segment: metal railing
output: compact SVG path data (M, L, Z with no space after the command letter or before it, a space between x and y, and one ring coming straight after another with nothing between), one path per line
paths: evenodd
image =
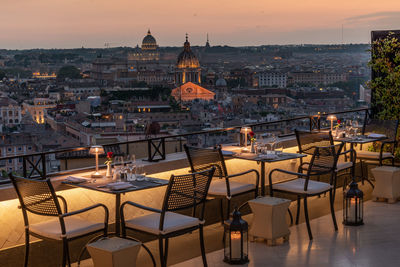
M183 151L183 139L190 136L207 135L225 132L230 132L238 130L244 126L248 126L254 129L266 126L270 126L276 124L287 124L296 121L302 121L306 124L308 124L308 130L322 130L323 119L329 115L341 115L351 113L364 113L363 121L365 122L369 114L369 108L363 108L359 109L338 112L317 114L318 115L304 116L300 116L286 119L249 124L225 128L221 129L217 129L180 134L156 137L137 140L103 144L104 147L111 146L126 146L125 151L128 155L130 150L129 144L147 143L147 156L146 160L150 162L165 160L167 155L166 148L166 140L168 139L177 141L179 145L179 152ZM93 166L84 168L77 168L68 170L68 158L65 158L65 170L49 173L46 169L46 159L52 154L56 155L58 154L81 151L90 149L90 146L84 146L82 147L61 149L27 154L22 154L3 157L0 158L0 162L17 159L22 159L22 173L24 177L33 178L43 178L56 175L71 173L84 170L93 169ZM7 179L0 180L0 184L5 184L11 182ZM290 132L279 136L287 136L294 135L294 132Z

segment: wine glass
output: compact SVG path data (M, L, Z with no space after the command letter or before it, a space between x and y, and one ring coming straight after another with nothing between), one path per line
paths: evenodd
M352 126L354 131L354 135L357 136L357 132L359 128L359 125L357 120L353 120L352 122Z
M283 153L283 142L282 142L279 140L277 140L274 145L274 148L275 154L279 155Z
M133 181L135 180L135 176L134 171L136 167L136 159L135 155L128 155L126 161L127 164L126 164L128 171L129 171L127 176L128 180L129 181Z
M114 169L115 167L114 174L114 180L118 180L119 181L121 177L121 172L124 166L124 157L122 156L116 156L114 159Z

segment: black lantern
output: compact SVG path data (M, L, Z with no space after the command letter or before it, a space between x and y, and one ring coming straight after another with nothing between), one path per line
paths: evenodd
M248 224L246 221L242 220L240 212L235 208L233 215L233 219L225 221L224 228L224 261L230 264L243 264L249 262L248 257Z
M344 192L343 207L343 224L353 226L363 225L363 193L358 187L357 183L353 180L349 186L348 190Z

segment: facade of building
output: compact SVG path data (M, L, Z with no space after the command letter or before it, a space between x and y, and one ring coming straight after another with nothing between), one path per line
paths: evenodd
M6 97L0 97L0 130L2 130L4 126L5 127L14 127L20 124L22 116L21 113L21 108L16 101L10 98Z
M192 100L198 99L208 101L213 100L215 96L215 93L208 90L198 85L191 82L188 82L172 90L171 95L179 102L194 101Z
M289 83L294 85L295 84L310 84L318 86L319 85L327 85L332 84L338 82L344 82L348 80L348 76L347 73L328 73L317 71L314 72L310 71L308 72L291 72L290 74Z
M196 56L190 48L190 44L188 40L188 36L186 34L186 40L184 44L184 50L179 54L175 72L175 81L176 85L181 85L189 82L199 84L201 84L201 70L198 58Z
M274 71L263 71L265 72L261 72L257 73L258 79L258 86L261 87L271 87L276 86L280 88L286 88L287 84L287 74L282 72Z
M57 106L56 105L53 101L48 98L36 98L32 100L34 101L28 102L24 102L23 105L25 112L31 116L34 122L38 124L44 124L45 122L45 109L53 108Z

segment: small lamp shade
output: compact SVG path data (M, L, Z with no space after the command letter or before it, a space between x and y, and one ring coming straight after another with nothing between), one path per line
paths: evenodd
M337 117L334 115L329 115L327 118L327 120L332 121L337 121Z
M250 132L251 130L251 128L247 126L245 126L241 128L240 133L246 134Z
M95 155L104 154L105 152L103 146L97 145L95 145L91 147L89 151L89 154Z

